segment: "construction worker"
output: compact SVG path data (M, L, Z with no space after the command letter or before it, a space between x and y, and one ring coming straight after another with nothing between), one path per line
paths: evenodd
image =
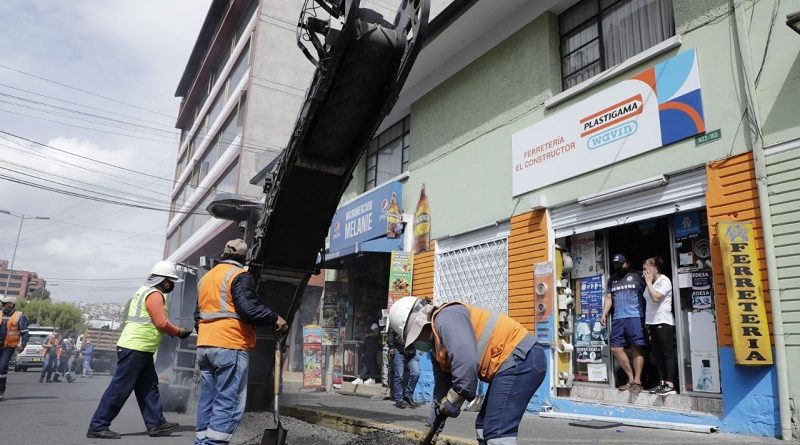
M70 364L73 353L74 346L70 338L63 338L57 348L56 355L56 363L57 361L55 372L53 379L54 382L60 382L60 376L63 375L68 382L71 383L77 379L71 374Z
M54 331L47 336L42 346L43 365L40 374L39 383L45 382L50 383L52 382L53 374L57 368L59 351L61 343L60 328L55 328ZM58 382L58 376L56 373L56 382Z
M258 303L254 279L243 266L247 253L247 245L242 239L235 239L226 243L220 263L203 276L199 284L197 307L195 313L195 326L197 330L197 360L200 371L200 394L198 399L195 444L225 444L229 443L243 415L245 405L248 370L249 351L256 343L255 326L274 326L277 332L284 332L288 327L286 321L266 305Z
M93 372L91 368L94 347L91 340L87 340L84 346L83 353L82 352L83 359L82 377L91 377Z
M154 265L149 276L131 299L124 328L117 343L118 364L115 373L92 418L87 433L87 438L117 439L122 436L108 428L121 409L132 392L135 392L148 434L152 437L166 435L178 428L178 423L167 422L164 416L158 388L158 377L153 363L154 354L160 345L163 334L184 338L188 337L191 331L176 326L168 320L166 295L174 289L175 283L180 281L175 264L169 261L160 261Z
M2 322L0 322L0 342L3 345L0 351L0 400L4 400L9 363L12 357L16 351L22 352L25 348L29 339L28 324L27 318L19 311L15 310L16 297L4 295L0 297L0 304L2 304Z
M437 307L415 297L404 297L393 304L389 313L390 328L402 336L406 348L413 346L420 352L432 351L435 386L433 407L429 421L429 427L435 417L444 419L459 416L464 400L470 401L475 398L479 380L489 384L481 410L476 420L477 439L480 444L515 444L520 421L531 398L545 377L546 361L543 349L526 329L508 316L463 303L448 303Z

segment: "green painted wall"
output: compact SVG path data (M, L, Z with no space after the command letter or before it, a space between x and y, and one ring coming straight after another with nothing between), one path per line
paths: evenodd
M407 184L406 196L413 196L425 182L431 202L434 238L458 233L527 211L530 196L544 194L551 206L573 201L578 197L660 174L672 172L750 150L740 124L744 103L738 66L730 56L735 52L731 17L722 11L715 24L697 28L684 35L682 47L613 78L551 110L544 110L543 100L561 91L557 24L553 16L539 18L412 105L411 177ZM723 138L719 141L699 147L690 139L515 198L511 196L511 134L580 101L594 93L689 48L697 48L707 130L722 129ZM685 12L693 9L676 0L676 10L682 10L681 23L691 22Z
M800 368L800 242L797 235L800 229L800 178L797 173L800 169L800 148L768 156L767 161L767 171L769 187L769 195L779 281L779 286L770 285L781 289L781 299L783 312L788 369L793 370ZM800 379L789 377L790 396L795 404L800 400ZM800 432L795 429L795 437L800 437ZM797 429L797 422L793 422Z

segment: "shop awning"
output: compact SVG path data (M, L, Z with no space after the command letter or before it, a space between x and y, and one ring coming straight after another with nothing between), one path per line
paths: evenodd
M368 252L388 253L394 250L403 250L403 238L390 238L382 237L375 239L356 243L347 247L334 251L326 251L325 262L319 265L323 268L336 267L335 261L348 256Z

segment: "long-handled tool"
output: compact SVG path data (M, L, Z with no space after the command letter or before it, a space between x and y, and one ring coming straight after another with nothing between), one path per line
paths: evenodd
M441 415L436 416L432 425L424 438L421 443L421 445L430 445L434 442L438 435L439 431L447 416Z
M281 354L282 340L276 338L273 395L274 395L273 404L274 427L265 429L261 441L261 445L284 445L286 440L287 432L280 423L279 406L280 387L282 366L281 365Z

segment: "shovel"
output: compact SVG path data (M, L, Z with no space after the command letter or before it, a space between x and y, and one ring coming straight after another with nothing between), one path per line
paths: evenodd
M423 440L421 441L421 445L431 445L435 440L438 435L440 429L446 418L446 416L440 415L436 416L434 421Z
M280 423L279 406L279 402L281 375L281 339L276 340L275 351L274 382L273 389L274 396L273 405L274 427L265 429L260 444L263 445L284 445L286 440L287 432Z

